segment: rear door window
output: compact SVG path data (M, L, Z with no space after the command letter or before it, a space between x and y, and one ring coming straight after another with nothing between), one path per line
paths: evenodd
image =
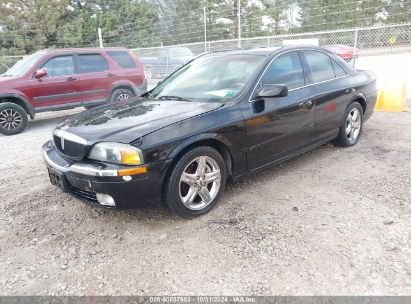
M108 51L107 54L118 64L122 67L125 68L136 68L136 63L131 56L127 51Z
M79 67L80 73L86 73L101 72L108 71L109 67L107 62L104 57L99 54L80 54L78 55Z
M311 72L313 83L316 83L333 79L335 78L334 69L331 60L331 58L327 55L317 51L304 51L305 56Z
M305 85L305 80L304 73L301 61L298 53L294 51L281 55L273 61L267 69L262 78L262 85L284 84L287 85L288 89L294 89Z
M333 68L334 66L335 77L342 77L347 75L347 74L343 68L334 60L332 60Z
M60 56L52 58L45 63L42 67L43 68L47 69L47 73L48 77L54 77L70 75L74 74L74 65L73 58L72 54L67 56Z

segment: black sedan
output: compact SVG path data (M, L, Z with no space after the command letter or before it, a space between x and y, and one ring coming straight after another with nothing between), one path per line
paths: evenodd
M228 51L203 55L187 64L168 77L155 88L137 99L103 106L80 114L59 124L53 133L53 139L43 146L43 153L48 169L51 182L63 190L88 203L109 208L133 208L161 200L173 211L183 217L194 217L204 214L216 205L224 189L227 180L241 177L286 160L330 141L341 146L351 146L357 143L362 133L363 123L372 115L377 96L376 80L373 74L367 71L357 71L341 59L328 51L317 47L286 47Z

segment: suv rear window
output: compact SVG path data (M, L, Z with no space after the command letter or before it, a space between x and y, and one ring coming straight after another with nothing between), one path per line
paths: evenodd
M106 71L109 69L107 61L100 55L98 54L79 54L78 56L80 71L80 73L85 73L102 72Z
M136 68L136 63L127 51L108 51L107 54L122 67L125 68Z

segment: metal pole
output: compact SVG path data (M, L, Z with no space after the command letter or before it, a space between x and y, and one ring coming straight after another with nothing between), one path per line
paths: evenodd
M358 28L356 28L355 33L354 47L353 56L353 67L355 67L356 55L358 43Z
M238 47L241 48L241 4L240 0L238 0L237 4L238 8L237 6L238 12Z
M206 14L206 8L204 5L203 9L204 19L204 51L207 52L207 31Z
M100 27L98 29L98 34L99 44L100 48L103 48L102 32L102 31Z

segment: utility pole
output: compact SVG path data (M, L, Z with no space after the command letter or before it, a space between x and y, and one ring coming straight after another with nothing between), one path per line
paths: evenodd
M356 28L355 31L354 43L353 60L353 67L355 67L356 56L358 44L358 28Z
M207 30L206 13L206 8L204 5L203 9L204 23L204 51L207 52Z
M241 4L240 0L238 0L237 4L237 8L238 12L237 11L238 19L238 48L241 48Z
M103 48L102 32L102 31L100 27L98 29L98 34L99 44L100 48Z

